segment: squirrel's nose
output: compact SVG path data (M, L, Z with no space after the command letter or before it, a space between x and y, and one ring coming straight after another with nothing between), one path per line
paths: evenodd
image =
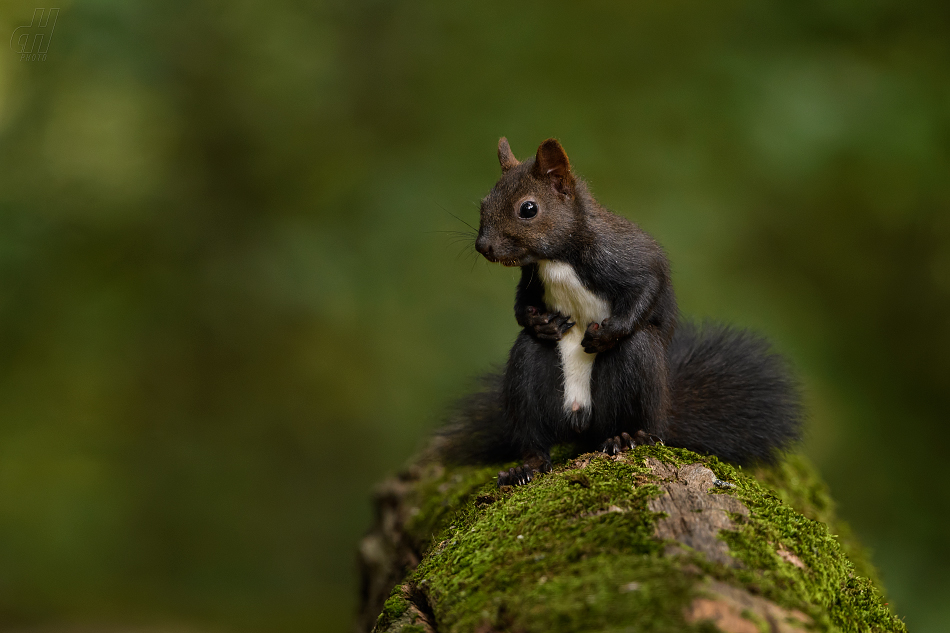
M485 235L479 235L476 241L475 246L476 250L481 254L487 257L491 257L492 253L492 248L489 241Z

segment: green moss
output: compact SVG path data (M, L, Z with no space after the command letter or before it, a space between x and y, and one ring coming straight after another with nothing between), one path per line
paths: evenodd
M386 602L374 628L375 631L385 631L393 633L425 633L425 628L421 622L420 612L416 609L411 609L412 605L406 596L407 589L406 585L399 585L394 588Z
M418 508L409 527L427 554L408 580L421 588L430 601L440 632L470 631L486 624L501 630L546 631L607 631L627 629L642 631L711 631L708 624L687 625L683 611L697 594L700 577L707 576L750 590L786 608L798 609L811 617L818 631L904 631L903 624L889 613L872 581L858 573L822 520L836 522L831 498L806 461L792 460L768 472L758 472L767 488L741 469L680 449L642 446L615 459L599 455L582 456L583 469L565 455L559 455L554 471L523 487L495 488L496 468L451 468L431 465L417 484ZM721 534L743 566L742 570L713 563L695 551L676 557L663 555L664 544L653 537L657 515L648 510L648 501L661 493L644 461L648 455L674 465L702 462L735 487L715 492L734 495L751 511L749 517L734 516L738 529ZM778 555L780 547L805 565L803 570Z
M772 488L763 487L755 478L743 474L740 469L711 458L701 458L719 477L735 484L734 493L750 511L749 518L734 517L740 525L736 531L725 531L720 535L730 546L731 553L746 565L740 570L704 563L703 567L711 575L747 587L751 586L764 596L783 606L799 609L812 617L818 630L855 631L906 631L904 624L889 612L880 593L869 578L861 576L826 523L809 518L784 501L782 497L791 500L804 509L833 523L837 522L830 496L808 463L800 456L773 468ZM803 570L777 553L781 549L798 558L804 566Z
M498 467L459 467L448 469L437 463L428 463L421 467L421 477L406 502L410 505L410 517L404 529L419 551L426 551L430 547L432 538L446 528L460 508L464 507L480 494L492 495L495 491L494 483L498 472Z
M750 480L743 480L737 495L752 512L737 531L723 532L722 537L729 543L732 554L745 563L745 569L708 568L710 574L743 585L754 585L762 595L781 605L802 610L814 619L820 630L863 631L880 631L901 630L899 623L892 618L867 579L854 577L854 567L842 553L837 541L824 524L808 519L757 486ZM777 554L780 547L803 562L805 568L801 569Z
M848 524L837 516L835 503L826 484L819 476L816 467L804 455L792 454L773 466L755 468L749 473L759 482L773 491L784 502L790 505L799 512L809 518L826 524L831 532L836 535L847 557L853 564L858 575L869 578L878 588L882 587L878 573L871 561L869 552L862 546Z
M771 633L771 628L766 620L756 613L746 609L741 612L741 617L753 623L759 631L761 633Z
M596 630L614 623L619 615L627 623L655 621L659 609L674 595L680 594L684 605L691 581L672 573L675 564L659 555L662 544L652 539L654 515L647 510L646 502L659 491L654 485L633 485L637 475L649 475L648 469L630 462L614 462L603 456L592 460L582 473L561 471L540 478L531 485L497 492L494 502L462 509L414 575L436 607L440 631L469 631L486 620L499 627L532 630ZM633 582L638 589L620 593ZM618 610L618 597L624 606Z
M398 621L408 610L410 605L403 595L402 586L397 586L393 590L390 596L385 603L382 611L377 619L376 630L389 630L394 622Z

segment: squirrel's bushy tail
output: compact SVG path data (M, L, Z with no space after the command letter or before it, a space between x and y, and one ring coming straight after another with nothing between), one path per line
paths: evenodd
M503 370L496 369L481 377L478 390L457 402L447 424L436 435L436 447L442 457L451 463L470 464L480 464L510 461L520 457L510 438L510 430L504 414L502 391Z
M802 411L798 387L784 359L773 351L765 339L748 331L710 322L699 324L685 322L678 325L669 349L672 410L669 437L664 439L668 445L716 455L724 460L740 464L774 461L776 453L800 439L802 428Z

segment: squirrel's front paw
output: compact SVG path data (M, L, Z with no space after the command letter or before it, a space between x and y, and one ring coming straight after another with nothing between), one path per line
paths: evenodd
M563 315L558 312L547 312L541 313L537 308L530 306L526 310L524 318L525 326L532 330L537 338L544 340L558 341L576 323L571 320L569 315Z
M609 318L600 323L592 322L588 326L584 336L581 342L584 351L591 354L603 352L609 350L617 344L621 337L617 331L612 327Z

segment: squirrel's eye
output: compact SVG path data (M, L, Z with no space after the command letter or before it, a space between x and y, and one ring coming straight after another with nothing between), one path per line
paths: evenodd
M526 201L521 204L519 211L519 217L524 219L528 219L532 218L536 216L538 212L538 207L536 203L532 201Z

